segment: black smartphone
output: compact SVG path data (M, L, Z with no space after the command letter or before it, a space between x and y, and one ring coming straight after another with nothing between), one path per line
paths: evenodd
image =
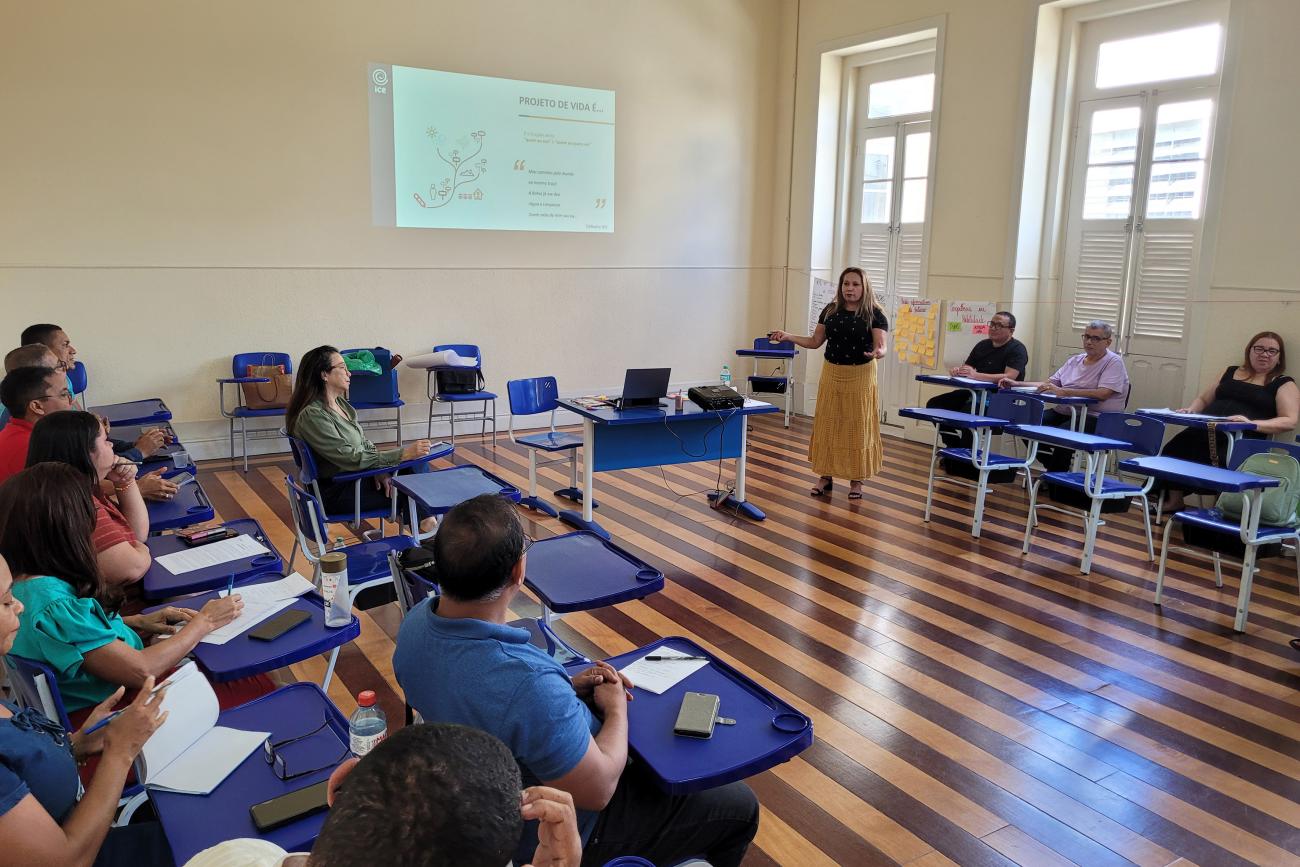
M219 541L234 537L239 534L228 528L219 527L202 530L194 533L177 532L177 535L185 545L192 547Z
M249 638L264 641L272 641L289 630L310 619L310 613L299 609L286 610L280 614L250 630L247 634Z
M720 697L716 695L689 691L684 694L677 719L674 725L674 734L705 739L710 738L714 729L720 704Z
M327 798L328 779L251 806L250 815L258 831L264 833L291 822L328 808Z

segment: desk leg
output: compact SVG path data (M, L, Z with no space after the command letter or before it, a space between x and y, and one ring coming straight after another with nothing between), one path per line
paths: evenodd
M766 514L760 509L746 500L747 438L747 416L738 416L742 426L739 452L736 465L736 488L734 494L728 495L718 507L723 508L730 508L742 515L752 520L759 521L765 520ZM709 495L709 500L717 500L718 494L714 493Z
M584 417L583 426L583 482L581 494L582 510L581 515L571 510L562 510L559 515L561 521L580 530L590 531L606 539L610 538L609 533L593 519L594 491L593 484L595 449L595 422Z

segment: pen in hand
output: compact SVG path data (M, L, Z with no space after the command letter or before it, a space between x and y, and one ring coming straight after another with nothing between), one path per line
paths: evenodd
M235 575L232 573L228 581L228 586L226 590L225 595L227 598L233 594L233 590Z

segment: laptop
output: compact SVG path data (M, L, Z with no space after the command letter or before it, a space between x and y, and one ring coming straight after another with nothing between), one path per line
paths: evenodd
M661 399L667 396L671 368L651 368L649 369L627 369L621 398L613 402L619 410L645 406L657 407Z

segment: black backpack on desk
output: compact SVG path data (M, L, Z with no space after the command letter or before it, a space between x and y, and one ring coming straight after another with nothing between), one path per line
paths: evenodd
M481 370L475 368L442 369L435 372L437 392L441 394L469 394L483 390L485 383Z

